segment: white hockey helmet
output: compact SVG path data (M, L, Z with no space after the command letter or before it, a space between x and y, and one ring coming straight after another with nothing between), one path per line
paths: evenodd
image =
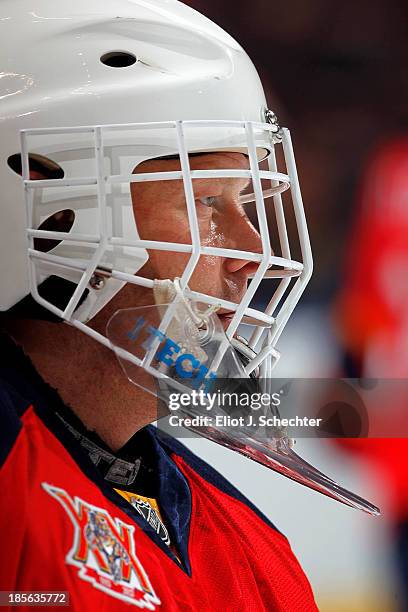
M278 355L273 347L311 275L312 259L289 133L280 129L273 113L268 110L259 76L245 52L229 35L205 17L176 0L164 3L159 0L90 0L85 3L74 0L68 4L39 0L34 3L2 0L1 26L4 53L0 83L0 97L2 124L1 163L2 204L0 214L2 256L0 262L1 310L7 310L31 292L35 300L54 314L88 331L83 324L98 312L126 282L138 282L137 273L147 259L146 245L138 239L128 182L144 178L131 172L139 162L150 158L202 151L242 151L250 155L252 169L241 172L251 178L264 253L255 254L214 249L213 255L238 257L261 262L241 304L220 303L228 309L237 311L227 333L231 339L244 315L267 327L268 340L260 338L264 327L254 329L249 345L261 355L247 368L249 373L268 355ZM280 191L291 188L303 262L292 261ZM269 180L269 194L273 193L281 251L273 257L260 178ZM264 312L250 308L250 301L265 276L283 279ZM196 234L192 228L191 258L180 282L186 286L200 254L201 244L194 244ZM287 168L277 173L274 145L283 142ZM64 290L62 283L43 283L48 278L70 280L76 290ZM187 158L182 173L171 177L191 181ZM257 161L269 155L269 171L260 171ZM25 180L26 211L21 203L21 171ZM38 169L50 180L29 180L29 165L32 179ZM166 250L180 250L180 244L167 245ZM293 276L297 278L294 288L287 290ZM201 295L200 300L214 303L214 299ZM160 243L148 247L164 248ZM27 239L29 262L27 270Z

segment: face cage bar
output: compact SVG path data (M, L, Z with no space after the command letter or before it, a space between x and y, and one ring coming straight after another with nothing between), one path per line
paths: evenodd
M276 127L266 123L227 121L207 121L177 121L45 129L39 128L21 131L22 172L25 194L27 222L29 283L32 296L38 303L96 340L157 377L160 373L150 368L155 346L142 361L126 351L113 346L108 339L74 317L74 312L91 278L98 268L105 253L110 246L137 247L192 253L180 280L180 285L187 297L236 312L226 332L228 339L232 339L244 315L267 324L269 328L256 327L249 341L249 347L254 351L265 330L265 337L258 354L246 367L247 375L261 364L261 375L269 377L272 369L272 358L278 355L275 346L287 322L311 277L313 265L311 249L290 134L287 128L280 129L287 174L278 172L275 154L273 147L268 160L269 171L260 171L253 130L276 132ZM132 241L108 235L106 184L183 179L192 244L169 243L143 240ZM197 178L220 178L242 177L252 179L254 194L240 198L241 203L255 201L262 248L262 254L238 250L201 246L192 179ZM106 176L104 172L104 147L103 138L107 131L144 129L175 128L182 171ZM33 229L33 206L35 190L52 186L97 185L99 220L99 235L77 234ZM28 137L32 136L79 133L93 133L97 176L65 179L30 180ZM227 127L242 128L245 132L250 163L250 170L190 170L189 159L184 136L184 127ZM201 255L213 255L259 262L259 267L239 304L190 290L187 286ZM39 296L36 280L36 259L60 267L83 271L82 277L64 311ZM34 250L34 238L48 238L58 240L94 243L98 245L88 264L83 262ZM281 193L290 187L303 263L292 261ZM282 279L264 313L248 306L262 280L269 277ZM272 256L264 198L273 197L282 257ZM112 269L109 274L112 278L150 288L154 286L152 280ZM159 329L165 333L174 313L175 302L168 308ZM275 318L271 315L278 306L294 276L298 277ZM262 191L261 179L271 180L271 189ZM267 271L271 265L282 266L282 270Z

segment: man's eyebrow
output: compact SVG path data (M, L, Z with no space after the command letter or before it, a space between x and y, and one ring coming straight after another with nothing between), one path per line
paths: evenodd
M159 157L150 158L143 161L154 161L179 160L180 162L180 155L178 154L169 154L171 155L157 156ZM192 152L188 153L188 157L190 158L201 157L208 155L219 153L220 152L214 151L215 152L207 151L201 151L197 152ZM241 154L244 155L248 160L248 156L244 153Z
M179 154L170 154L172 155L167 155L151 158L145 161L150 161L150 160L154 161L169 160L179 160L180 158ZM207 155L209 153L201 152L192 152L194 153L189 153L188 156L189 158Z

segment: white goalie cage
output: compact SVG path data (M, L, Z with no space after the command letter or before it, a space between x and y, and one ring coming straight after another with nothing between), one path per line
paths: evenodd
M250 320L253 329L248 337L249 361L245 368L248 375L259 366L262 377L268 377L279 356L276 344L312 273L312 254L289 130L267 123L228 121L178 121L21 130L22 169L26 203L30 293L38 303L111 349L108 338L86 324L127 282L149 288L153 287L153 280L136 275L148 258L147 249L191 254L180 279L180 285L188 298L236 312L225 333L232 340L241 322ZM194 192L194 178L249 178L254 192L240 197L242 205L253 201L262 248L261 253L201 245ZM140 239L137 232L129 186L131 182L181 180L183 184L191 239L190 244ZM188 284L200 257L207 256L242 259L259 264L241 301L237 303L188 289ZM189 153L223 151L242 151L249 156L249 169L218 169L190 170ZM73 281L77 285L64 311L40 295L37 287L51 274ZM40 154L59 164L64 171L64 178L30 180L29 157L33 154ZM171 154L179 156L181 169L169 172L133 173L133 169L142 161ZM37 229L43 221L62 209L74 209L75 219L70 232ZM300 262L293 260L282 194L286 190L290 191L292 209L301 256ZM278 284L264 311L250 306L260 283L266 279L278 279ZM34 247L35 239L56 240L59 244L48 253ZM283 146L284 172L278 170L274 146ZM272 245L269 225L276 223L279 245ZM94 289L90 284L95 275L104 277L103 287ZM268 170L260 170L260 159L268 153ZM267 211L265 201L271 199L274 215ZM80 304L85 289L89 296ZM274 254L278 246L280 255Z

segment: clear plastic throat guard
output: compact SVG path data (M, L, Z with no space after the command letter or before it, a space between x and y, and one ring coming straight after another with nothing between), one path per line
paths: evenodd
M297 482L347 505L375 515L380 515L379 509L357 495L345 489L301 458L292 450L292 442L281 428L254 428L247 424L246 418L252 409L239 407L232 408L215 399L222 394L262 391L267 380L250 378L245 372L241 359L225 334L220 319L204 304L188 303L179 296L171 303L119 310L112 317L107 326L107 336L126 376L131 382L163 401L169 413L177 414L180 424L207 438L239 453ZM272 404L262 408L262 414L277 414L277 410ZM233 427L228 423L235 416ZM176 410L173 404L178 397ZM243 417L237 426L238 416Z

